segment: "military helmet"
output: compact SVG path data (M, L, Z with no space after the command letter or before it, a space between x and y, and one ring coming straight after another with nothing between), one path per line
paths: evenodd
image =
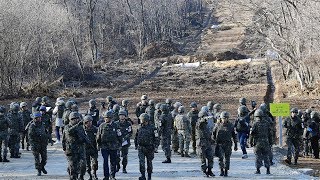
M4 106L0 106L0 113L5 113L6 112L6 108Z
M219 103L215 104L213 108L217 110L221 110L222 107L221 104L217 104Z
M267 110L267 106L266 103L262 103L259 108L260 109L264 112L268 111Z
M65 98L63 97L58 97L56 100L57 103L59 100L63 100L63 102Z
M172 104L172 99L168 98L165 100L166 105L167 104Z
M46 111L46 106L40 106L39 111Z
M95 99L91 99L89 102L89 104L92 108L92 106L96 106L96 100Z
M298 113L298 108L293 108L289 111L292 113Z
M223 119L227 119L231 116L230 115L228 112L224 111L220 114L220 118Z
M78 111L79 109L79 108L77 104L73 104L71 107L71 110L74 111Z
M246 98L243 97L239 99L239 103L243 105L247 104L246 103Z
M307 108L305 112L308 114L310 114L312 112L310 108L308 108L308 110Z
M319 118L319 113L315 111L312 111L310 114L311 119L319 119L320 117Z
M75 98L71 98L67 101L70 101L74 104L78 104Z
M65 102L62 100L58 100L55 105L57 106L61 106L65 105Z
M93 117L91 115L87 115L85 116L84 116L83 120L84 122L93 121Z
M104 118L113 118L113 114L112 111L106 111L103 115Z
M207 106L203 106L201 109L201 111L209 112L209 108Z
M116 103L113 107L113 111L119 111L120 110L120 106L117 104Z
M34 112L32 115L33 120L34 119L37 118L42 117L42 114L39 112Z
M245 105L241 105L238 109L238 115L245 114L247 113L247 107Z
M113 99L113 97L111 96L107 96L106 100L109 102L111 102Z
M161 104L160 109L162 111L168 111L168 106L165 104Z
M149 105L150 106L154 106L155 105L155 101L151 99L151 101L150 99L148 103Z
M65 103L65 107L68 109L71 109L71 107L74 103L74 102L69 100Z
M141 98L141 100L147 100L148 99L147 95L142 95Z
M155 109L160 109L161 103L157 103L155 106Z
M127 116L127 112L123 110L120 110L118 115L120 116L121 115Z
M77 112L71 112L69 116L69 118L70 120L75 119L79 119L80 118L80 114Z
M36 97L36 102L40 103L42 100L42 98L40 97Z
M127 99L123 99L125 100L122 100L122 106L126 106L130 103L129 102Z
M214 104L214 102L212 101L208 101L207 105L209 108L213 108Z
M198 114L198 117L201 118L205 116L208 116L208 112L206 111L201 110Z
M264 114L263 110L259 108L260 109L255 110L254 115L254 117L263 117L264 115Z
M148 122L150 119L149 115L146 113L142 113L139 117L139 118L141 121L141 123Z
M20 108L26 107L27 105L27 103L25 102L21 102L20 104Z
M183 105L179 102L175 102L173 106L174 108L178 108Z
M180 113L184 113L185 111L185 107L184 106L180 106L178 109L179 114Z
M42 97L42 102L47 102L49 98L47 96L43 96L45 97Z
M10 105L10 109L13 111L19 111L20 105L17 103L16 102L12 102Z
M194 102L193 101L190 105L191 108L197 108L197 104Z

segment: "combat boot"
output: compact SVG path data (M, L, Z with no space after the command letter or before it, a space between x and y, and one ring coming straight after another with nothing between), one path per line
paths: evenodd
M294 161L294 165L298 165L297 164L298 159L295 159Z
M212 171L211 169L208 169L207 175L211 177L214 177L215 176Z
M221 167L220 176L224 176L224 169L222 168Z
M142 173L140 177L139 176L139 180L146 180L145 173Z
M118 162L116 166L116 172L119 172L120 168L120 162Z
M268 167L266 173L266 174L270 174L270 167Z
M185 157L185 156L184 152L182 152L180 153L181 157Z
M41 170L39 168L38 171L37 176L41 176Z
M126 174L127 173L126 168L124 165L122 172Z
M3 156L2 162L10 162L7 158L6 156Z
M151 180L151 173L148 173L148 180Z
M171 159L169 158L166 159L166 160L161 163L171 163Z
M256 172L254 173L257 174L261 174L260 169L261 168L257 168Z
M25 147L24 149L24 143L21 143L21 147L24 151Z
M227 177L228 175L228 171L229 170L225 169L224 176Z
M44 174L47 174L47 172L45 168L43 166L42 171Z
M109 177L104 177L103 180L109 180Z

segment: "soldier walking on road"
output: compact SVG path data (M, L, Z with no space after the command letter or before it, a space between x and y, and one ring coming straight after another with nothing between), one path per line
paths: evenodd
M185 108L182 106L180 106L178 110L179 114L175 117L174 124L174 126L178 133L179 143L180 153L182 157L190 157L189 152L189 146L191 138L191 124L188 118L184 113L185 113Z
M148 100L147 102L148 98L147 95L142 95L141 98L141 102L138 103L136 109L135 113L138 120L138 124L140 124L140 120L139 118L142 113L145 113L148 106Z
M173 129L172 136L172 148L174 152L174 153L178 153L179 154L178 152L179 148L179 142L178 133L176 129ZM179 114L178 109L178 108L183 105L179 102L177 102L173 105L174 109L171 112L172 118L175 119L175 117Z
M115 179L117 159L117 152L118 152L122 142L122 137L121 130L118 124L112 120L113 116L112 112L110 111L106 111L103 116L105 120L99 127L98 129L97 138L98 150L101 149L101 153L104 160L103 164L104 176L104 180L109 180L109 176L111 180ZM110 172L109 169L109 158L110 156Z
M65 110L63 114L63 119L64 125L68 125L70 120L69 121L69 116L72 111L71 109L73 104L76 104L72 101L68 100L65 104Z
M311 145L313 153L315 159L319 159L319 141L320 133L319 124L320 118L318 112L314 111L312 111L311 114L311 123L308 125L307 130L307 137L308 137L310 133Z
M235 124L234 126L237 132L239 141L240 141L240 145L243 155L242 154L242 159L244 159L248 158L247 151L246 152L247 139L248 135L250 132L250 117L247 111L247 107L243 105L241 105L238 109L238 116L235 122Z
M40 108L40 112L42 115L41 120L42 118L42 123L43 123L46 129L46 131L48 135L49 142L51 145L51 146L53 145L52 134L52 117L51 115L47 113L46 108L45 106L41 106Z
M160 109L162 113L160 117L159 116L160 124L160 131L162 148L165 153L166 159L166 160L161 163L171 163L171 146L170 148L171 142L171 137L173 126L173 119L171 115L169 112L168 106L166 104L162 104L160 107Z
M6 116L6 111L5 107L1 106L0 107L0 162L9 162L9 160L7 158L8 147L9 133L8 134L9 126L9 121L7 117Z
M10 111L7 116L9 121L9 136L10 134L9 141L10 157L11 158L20 158L19 154L20 140L20 133L23 132L23 122L21 114L18 112L20 107L20 105L16 103L11 103L10 106Z
M32 104L32 113L37 112L38 112L41 105L42 98L41 97L37 97L33 103Z
M255 161L256 167L256 174L261 174L260 169L263 165L268 169L267 170L266 174L270 174L270 162L271 162L269 158L270 151L270 147L272 144L272 134L271 127L270 123L264 120L265 113L260 109L257 109L254 114L254 119L255 121L253 125L250 138L250 142L252 147L254 146L254 150L256 157L256 163Z
M221 122L216 124L216 125L213 131L212 138L216 143L215 155L219 157L219 164L221 171L220 176L228 176L228 171L230 168L230 159L232 152L232 140L234 144L234 150L237 151L237 140L233 125L229 121L230 115L228 112L224 111L220 113L220 118Z
M286 132L288 149L287 154L287 158L285 161L286 163L291 164L292 152L293 148L295 149L294 156L294 164L296 165L298 160L299 152L300 145L303 132L302 121L297 115L298 114L298 110L297 108L293 108L289 111L291 112L291 116L286 119L284 123L284 127L287 129Z
M191 122L191 133L192 147L193 151L192 154L196 154L196 124L198 120L198 114L199 112L197 108L197 104L194 102L193 101L190 105L191 110L188 112L187 117L188 117L190 122Z
M95 99L91 99L89 102L89 108L87 112L88 115L91 115L92 119L93 117L92 125L97 126L97 124L99 120L100 114L99 116L99 111L96 105L96 101Z
M45 127L41 119L42 115L40 112L36 112L34 113L33 114L33 121L30 125L28 129L29 142L30 142L31 147L35 160L35 167L38 171L38 176L41 176L41 171L45 174L47 174L45 167L47 159L47 153L48 135L47 135ZM41 155L41 159L40 161L40 157Z
M145 113L147 113L150 118L150 119L149 123L153 125L154 127L155 125L155 118L154 120L155 114L155 109L156 111L155 106L155 101L151 99L148 103L149 105L146 109Z
M139 180L144 180L146 179L145 174L146 169L145 166L145 160L147 160L147 166L148 180L151 180L152 171L153 171L152 161L154 158L154 151L156 147L157 147L159 143L158 132L156 128L153 125L149 124L149 118L148 114L144 113L142 114L141 114L139 118L141 121L141 126L137 131L135 138L135 148L138 149L139 163L139 167L141 175L141 177L139 177Z
M31 115L32 115L30 111L29 111L27 107L27 103L25 102L21 102L20 105L20 112L22 116L23 122L23 133L22 131L20 138L21 136L21 146L23 150L25 148L25 144L27 145L26 147L27 151L29 151L29 147L30 145L28 139L28 134L27 136L28 132L26 130L25 132L26 125L31 121L32 121Z

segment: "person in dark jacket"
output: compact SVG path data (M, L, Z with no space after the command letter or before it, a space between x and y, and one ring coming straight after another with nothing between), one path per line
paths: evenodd
M315 111L312 111L310 115L311 119L311 123L308 125L307 130L307 137L309 136L308 134L311 134L311 138L310 138L312 150L313 150L313 154L315 159L319 159L319 139L320 135L319 128L319 122L320 120L319 113Z

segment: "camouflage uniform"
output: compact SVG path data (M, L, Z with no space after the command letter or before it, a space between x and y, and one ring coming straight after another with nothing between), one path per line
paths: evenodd
M117 104L116 103L113 107L113 120L117 122L119 121L119 116L120 106Z
M145 163L145 158L147 161L147 166L148 180L151 180L151 176L153 168L152 163L153 158L154 160L154 150L158 145L159 144L158 133L155 127L152 125L144 122L149 120L149 116L145 113L143 113L139 118L141 119L142 123L140 128L138 129L134 140L136 149L138 149L139 163L139 165L141 176L138 180L145 180L145 170L146 172Z
M121 131L122 137L122 142L121 151L120 149L122 160L123 172L126 173L126 167L128 163L128 152L130 145L130 138L132 135L132 125L130 121L126 120L123 122L119 121L119 126Z
M68 162L68 170L69 176L71 180L75 180L78 179L78 175L80 174L80 180L81 178L82 180L86 170L86 160L85 147L85 143L90 143L89 139L88 138L85 133L83 126L83 122L81 120L78 124L79 119L80 121L80 117L79 113L73 112L69 115L70 122L69 124L65 126L65 129L63 133L62 141L62 145L63 149L65 152Z
M161 116L159 117L160 125L160 131L162 148L165 153L166 159L163 163L171 163L171 147L170 149L171 141L171 137L173 126L173 119L171 115L169 113L167 105L163 104L162 104L160 108L162 112Z
M5 114L5 110L4 107L0 107L2 112L0 114L0 162L10 162L7 160L7 156L8 148L7 150L8 145L9 135L8 131L9 129L9 121ZM2 148L3 146L3 150L2 152Z
M178 133L176 129L173 129L172 136L172 148L175 153L178 153L179 147L179 140ZM178 113L178 109L181 105L181 103L180 102L176 102L174 105L174 107L173 111L171 111L172 118L174 121L175 117L180 113Z
M291 109L291 113L295 113L295 115L292 115L285 120L284 125L284 126L287 130L286 129L287 141L288 149L287 154L287 158L285 161L289 164L291 164L292 153L292 149L294 146L295 150L294 157L295 162L293 163L297 164L297 162L299 154L299 150L300 144L302 139L301 139L303 131L302 125L302 121L297 115L298 111L296 108L292 108L294 109Z
M108 110L113 110L114 106L114 105L119 104L115 101L114 101L112 96L107 96L107 98L106 99L108 104L106 105L108 106L107 109Z
M17 106L18 107L9 108L12 110L8 113L9 127L9 136L10 134L9 140L9 144L8 144L10 151L10 157L13 158L20 158L19 153L20 137L19 135L22 131L23 133L23 122L21 114L18 112L19 108L19 105L17 104L13 104L13 106ZM13 109L14 108L16 109Z
M185 157L190 157L188 153L189 152L189 148L191 137L191 125L190 121L186 115L184 113L185 110L183 106L181 106L178 111L180 112L175 118L174 123L175 129L176 129L178 133L179 141L180 152L182 157L187 156Z
M99 111L96 106L96 102L94 100L90 100L89 102L90 108L88 109L87 114L91 115L93 119L92 124L95 126L97 126L97 122L99 121L100 114L99 116Z
M47 173L44 167L45 167L47 159L47 152L48 136L44 125L41 121L33 121L30 125L28 129L29 142L35 159L35 167L38 171L38 175L41 175L41 170L44 174L48 174ZM41 114L37 113L34 113L34 117L41 117ZM40 155L41 157L41 162L40 159Z
M63 119L63 121L64 125L68 125L69 123L69 116L71 112L72 112L71 107L74 103L73 101L67 101L65 104L65 108L62 119Z
M137 118L138 118L138 124L140 124L140 121L139 116L143 113L145 113L148 106L148 104L147 99L148 99L146 95L143 95L141 98L141 102L138 103L136 109L135 113Z
M32 104L32 113L37 112L38 112L41 105L41 97L37 97L36 99Z
M155 109L156 111L155 107L154 102L153 100L150 100L148 104L150 105L146 108L145 114L146 113L149 115L150 119L150 125L151 123L154 127L155 125Z
M197 143L198 153L200 157L201 161L201 168L204 174L208 176L214 176L212 172L213 164L213 158L212 141L210 131L207 120L205 117L207 116L207 112L205 111L200 111L199 114L199 121L198 121L196 126L197 138Z
M52 136L52 116L46 112L46 108L43 106L40 107L40 112L42 113L42 117L41 117L43 125L44 124L46 131L48 135L49 144L50 142L52 146L53 145Z
M187 115L187 118L188 116L190 123L191 121L191 137L192 143L193 153L196 153L196 124L198 120L199 117L198 116L199 111L196 109L192 110L190 110ZM195 104L190 104L194 106L193 108L195 108L198 106L194 103Z
M271 162L269 158L270 156L270 147L272 144L272 140L271 127L269 122L264 120L263 121L264 113L261 109L257 109L254 114L255 122L253 125L250 138L251 146L255 146L254 151L256 156L256 160L255 164L257 169L256 174L260 174L260 168L264 165L267 169L267 174L270 174L270 162ZM264 163L261 162L264 161Z
M228 171L230 167L230 159L232 151L232 139L234 143L234 149L236 152L237 148L237 140L234 128L234 125L228 121L230 115L227 112L223 111L225 112L221 112L220 116L221 122L216 124L213 131L212 136L212 138L216 143L215 155L219 157L219 164L221 171L220 177L221 176L228 176Z
M311 147L313 151L313 154L315 159L319 159L319 143L320 131L319 124L320 118L318 112L314 111L312 111L311 114L311 121L307 128L307 134L310 134L311 138L310 139L311 143Z
M29 146L30 146L28 139L27 131L25 131L27 124L32 120L31 116L31 112L27 109L21 111L20 112L22 116L24 128L23 126L23 134L22 132L20 137L21 139L21 146L23 150L25 146L25 142L26 142L27 148L27 150L29 150Z
M311 139L310 135L312 134L308 133L307 128L311 122L312 121L310 115L311 117L311 111L312 113L311 109L306 109L305 113L302 116L302 120L304 124L303 142L303 152L305 156L309 156L309 152L311 152L310 143L310 137Z
M111 120L112 118L112 112L108 111L104 114L104 118L110 118L110 122L104 122L99 126L97 135L97 139L98 149L102 148L101 149L101 153L103 157L104 161L103 165L104 171L104 176L106 179L110 177L112 180L113 179L115 178L116 171L117 157L117 153L120 147L121 147L122 139L121 131L118 123L115 122ZM110 169L111 177L109 171L108 159L110 155L110 165L111 165Z

